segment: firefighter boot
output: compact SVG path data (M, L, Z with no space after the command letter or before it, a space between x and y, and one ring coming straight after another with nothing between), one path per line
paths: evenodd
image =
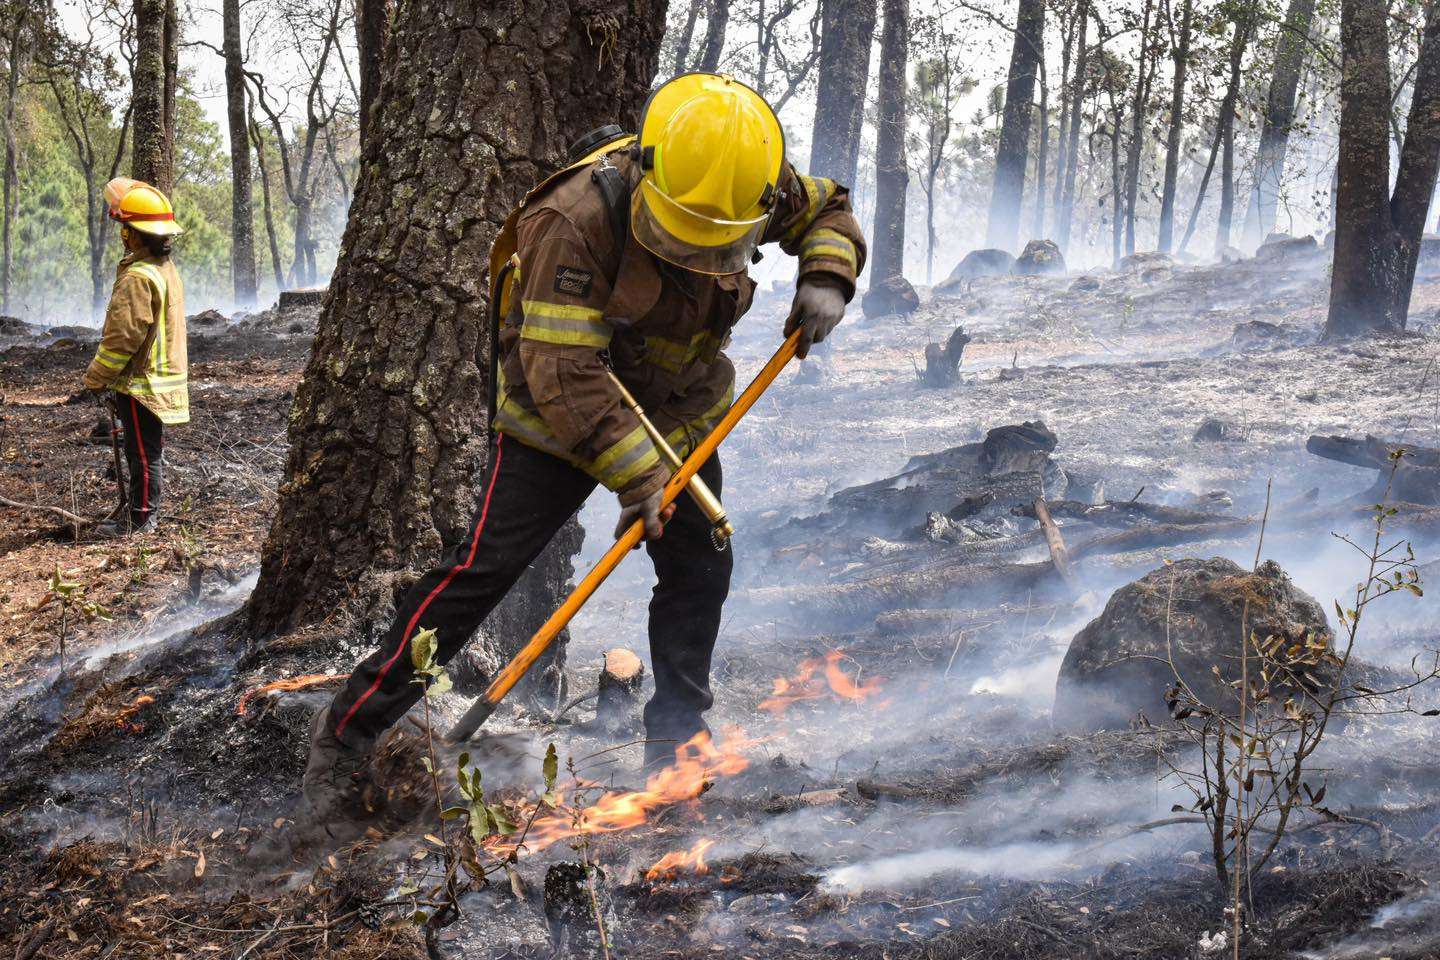
M359 835L364 827L357 822L366 816L362 799L365 783L365 771L370 759L370 749L358 749L343 742L331 732L328 706L317 712L311 724L309 758L302 782L305 807L301 822L305 834L317 839L325 837L343 842Z

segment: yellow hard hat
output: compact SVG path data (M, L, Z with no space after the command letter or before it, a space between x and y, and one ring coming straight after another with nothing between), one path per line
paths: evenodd
M184 231L175 221L173 206L164 194L149 184L128 178L114 178L104 187L104 195L111 218L141 232L158 236L178 235Z
M763 234L775 199L785 154L783 130L772 108L760 94L727 74L687 73L666 82L651 95L641 119L639 145L644 175L632 197L631 222L636 239L654 255L685 269L712 275L734 274L746 268Z

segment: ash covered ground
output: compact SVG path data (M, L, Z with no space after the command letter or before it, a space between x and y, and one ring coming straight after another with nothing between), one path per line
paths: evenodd
M846 321L823 373L787 374L722 449L739 566L713 673L721 754L696 761L693 784L645 784L633 727L593 725L591 703L508 709L473 752L489 796L529 827L527 852L461 900L461 915L428 943L407 921L442 866L411 725L387 749L389 815L354 847L286 853L308 719L328 685L252 693L270 681L346 670L364 641L332 645L329 660L257 658L216 625L184 630L238 603L270 506L199 471L208 421L237 407L256 411L230 430L260 449L278 449L286 404L306 351L303 332L217 331L212 384L189 441L176 431L176 499L192 495L193 520L175 517L142 546L69 546L51 518L16 513L6 550L4 724L12 732L0 755L0 848L13 866L0 889L0 935L23 956L216 956L479 957L574 955L792 957L1197 957L1229 954L1220 931L1230 929L1203 828L1174 811L1191 803L1166 766L1187 748L1163 717L1095 732L1082 716L1051 717L1058 672L1071 641L1120 587L1174 559L1222 557L1252 567L1269 488L1264 554L1327 611L1364 576L1363 559L1331 532L1365 535L1381 472L1310 455L1306 438L1334 434L1440 447L1440 377L1434 367L1440 283L1420 279L1408 337L1332 345L1317 342L1328 283L1318 256L1202 267L1143 261L1120 271L1046 278L988 278L926 298L913 316ZM1429 688L1419 687L1406 713L1377 709L1331 734L1316 765L1339 821L1306 816L1254 884L1247 957L1430 957L1440 952L1440 912L1427 888L1440 809ZM6 381L5 497L61 503L59 478L72 475L79 507L107 496L81 410L63 403L84 351L40 341L0 353ZM633 556L573 625L567 699L592 689L603 651L625 645L644 656L649 563ZM1362 626L1357 668L1380 687L1437 645L1433 600L1400 594L1377 605ZM80 554L95 571L85 582L122 615L79 625L71 656L93 659L57 680L54 609L35 610L47 568ZM206 533L212 554L233 558L227 577L202 568L198 592L184 561L135 583L137 549L174 556L181 526L224 514L234 528ZM743 382L776 346L787 298L771 296L744 321L731 349ZM924 386L925 345L944 342L958 324L971 336L955 385ZM1423 575L1440 515L1421 502L1392 517L1392 536L1410 537ZM1073 581L1059 576L1027 502L1051 501L1076 565ZM543 752L553 742L561 759L562 814L535 810ZM577 839L565 809L591 808L591 823L625 805L642 807L643 819ZM587 507L584 563L604 549L616 508L599 496ZM566 890L563 862L596 862L604 878ZM672 852L701 853L706 865L655 869ZM279 463L231 453L273 483ZM457 716L465 700L451 695L437 705L442 719ZM1016 447L1002 429L1030 423ZM1001 455L1024 469L988 470Z

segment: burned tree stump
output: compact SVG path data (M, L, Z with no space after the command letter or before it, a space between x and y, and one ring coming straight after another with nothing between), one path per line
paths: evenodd
M943 347L934 343L927 345L925 352L926 367L923 376L923 382L926 386L939 388L953 385L960 381L959 370L964 348L971 339L962 327L957 327L951 334Z
M612 730L635 726L637 722L640 693L645 672L643 663L635 653L625 648L614 648L604 653L604 664L598 680L598 695L596 713L596 723Z

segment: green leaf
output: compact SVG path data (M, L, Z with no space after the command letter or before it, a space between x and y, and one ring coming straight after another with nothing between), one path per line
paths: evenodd
M440 815L441 819L447 821L463 818L469 814L469 808L461 806L453 806L443 810Z
M423 629L411 640L411 660L415 669L421 671L427 670L433 665L436 646L435 629Z
M506 811L498 805L487 805L486 809L495 833L510 834L515 832L518 827L509 819Z
M546 794L552 793L558 773L558 755L553 742L548 745L542 768Z
M396 889L394 893L398 896L409 896L419 892L420 888L417 886L407 884Z
M436 771L429 756L421 756L421 762L427 772L432 774Z
M416 910L410 918L412 923L417 926L423 926L429 921L429 916L424 910Z
M432 699L438 698L452 689L453 683L449 675L442 670L433 679L426 689L426 696Z

